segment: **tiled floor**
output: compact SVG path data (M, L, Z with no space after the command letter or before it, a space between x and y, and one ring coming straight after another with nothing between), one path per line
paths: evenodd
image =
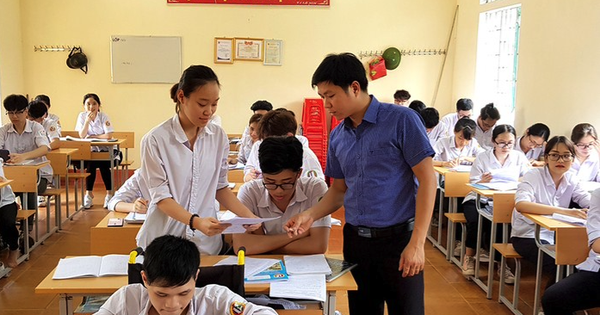
M95 200L96 204L93 208L76 214L73 221L65 222L62 231L51 236L45 243L34 250L30 259L19 266L7 277L0 280L0 315L58 314L58 296L34 294L34 288L56 265L60 257L71 255L88 255L90 250L90 227L96 225L108 212L100 207L105 195L102 191L97 191ZM458 268L446 261L442 254L427 242L426 250L425 283L425 292L426 314L511 314L506 307L497 302L497 281L495 281L493 300L487 300L482 290L472 282L465 279ZM525 314L531 314L532 310L530 305L533 298L533 270L531 265L524 264L520 309ZM336 226L332 228L329 253L340 253L342 248L342 238L341 227ZM348 314L346 292L338 292L338 309L344 314ZM344 215L341 210L333 216L339 218ZM4 257L5 253L0 253L0 257Z

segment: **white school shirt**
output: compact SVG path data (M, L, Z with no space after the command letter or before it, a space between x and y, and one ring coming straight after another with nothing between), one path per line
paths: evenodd
M90 136L95 136L114 132L114 128L108 116L103 112L98 112L96 118L92 121L89 124L87 135ZM82 112L78 114L77 122L75 128L76 131L81 131L85 123L88 113L86 112ZM101 146L103 147L95 146L91 146L93 152L108 151L109 146Z
M588 213L586 226L588 237L588 245L590 249L588 258L582 263L577 266L578 269L593 272L598 272L600 269L600 260L598 257L600 254L595 252L591 249L592 244L600 237L600 189L596 189L591 195L591 199L590 206Z
M278 315L272 308L256 305L246 301L245 299L223 286L213 284L199 288L195 288L194 296L191 300L189 305L188 312L184 315L219 315L223 314L256 315ZM100 308L96 315L147 315L152 307L147 290L143 285L138 283L124 286L111 295L111 296Z
M480 146L485 149L489 149L493 148L493 143L492 139L493 129L494 129L496 125L486 131L485 131L480 127L478 122L476 120L476 124L475 137L479 143Z
M435 147L435 145L439 140L440 139L445 137L446 129L447 129L446 125L442 122L440 121L436 126L429 131L427 131L427 135L429 140L432 147Z
M541 147L530 149L526 154L522 149L520 144L523 137L524 136L518 137L515 143L514 151L515 150L524 153L526 157L530 160L539 160L541 159L539 158L544 156L545 145Z
M318 202L327 191L327 186L324 181L313 177L299 177L296 183L295 192L285 212L282 212L272 201L266 188L265 188L261 179L255 179L244 184L240 189L237 196L240 201L257 216L263 218L282 217L271 221L264 222L265 234L283 234L287 233L283 228L284 224L295 215L300 213L318 203ZM331 227L331 217L329 215L315 221L311 227Z
M35 121L26 120L26 124L23 132L20 136L12 123L8 123L1 127L0 128L0 148L8 150L12 153L16 153L20 154L32 151L42 146L47 147L48 153L50 150L48 138L43 126ZM51 166L47 165L40 169L40 175L45 178L50 182L52 181L53 171ZM44 162L48 160L45 155L34 159L34 163Z
M455 112L445 115L440 121L440 123L443 123L445 127L445 131L443 133L442 137L445 137L454 135L454 130L455 126L459 119L457 114L459 113Z
M200 131L194 145L194 151L189 150L189 142L177 115L153 129L144 136L141 143L141 161L140 176L145 180L149 190L151 203L148 209L146 221L142 226L136 238L138 246L145 248L157 237L169 234L186 238L195 242L202 254L216 255L220 250L222 245L221 235L209 237L198 230L192 231L187 223L179 222L158 209L156 204L162 200L172 198L179 204L193 214L197 214L201 217L216 217L215 202L217 190L228 187L227 173L228 169L227 158L229 150L228 138L224 131L218 126L210 123Z
M477 155L470 172L470 184L478 183L481 179L483 174L487 172L501 172L504 177L516 179L515 181L529 171L530 167L530 163L529 162L522 152L511 150L506 160L502 166L494 154L494 150L492 149ZM476 193L471 190L462 203L476 199ZM480 200L484 201L487 200L483 198Z
M209 122L215 124L219 126L222 126L222 120L220 116L218 115L212 115L212 116Z
M479 154L484 152L485 150L480 147L478 141L474 138L464 147L460 150L456 148L455 137L454 135L450 137L445 137L440 139L433 148L435 152L434 160L437 161L444 161L444 162L457 159L459 157L475 157Z
M303 159L302 172L301 177L316 177L325 180L325 176L323 172L322 167L318 159L313 151L309 148L308 144L308 140L305 136L296 135L296 138L302 143L303 147ZM260 140L254 143L245 165L244 171L244 175L247 175L254 168L259 174L258 178L262 178L258 155L259 148L262 141Z
M590 194L580 185L580 181L574 173L566 172L561 181L557 189L555 185L547 166L539 168L534 168L524 175L518 186L515 196L515 204L522 201L526 201L555 207L568 208L572 200L585 208L589 208L590 204ZM535 225L531 220L526 218L514 208L512 218L512 228L511 237L530 238L534 239ZM554 232L541 228L540 238L546 240L550 244L554 244Z
M57 123L59 134L61 131L61 126L59 122L60 122L60 117L55 114L49 113L48 111L46 119L49 119Z
M42 123L42 125L47 134L49 141L51 142L55 139L61 138L60 137L60 128L56 122L56 121L46 118Z
M130 203L134 203L137 198L142 198L150 201L150 193L145 181L140 175L140 169L137 169L133 174L117 191L111 199L108 204L108 210L115 211L116 204L120 202Z
M598 154L596 150L592 148L588 157L583 163L580 163L578 159L575 157L571 167L570 171L574 172L581 181L593 181L600 182L600 160Z
M0 189L0 208L13 203L15 202L15 196L10 185L8 185ZM6 180L4 173L3 166L3 162L0 162L0 177L4 180Z
M251 136L247 135L249 136L243 137L242 138L239 146L238 153L238 162L244 164L246 164L247 161L249 156L252 149L253 144Z

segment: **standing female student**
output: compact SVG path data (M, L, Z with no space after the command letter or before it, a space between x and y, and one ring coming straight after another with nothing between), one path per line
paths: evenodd
M493 149L478 155L471 170L470 177L470 183L487 183L499 181L513 181L515 182L529 170L529 162L523 153L513 150L515 143L516 133L514 128L509 125L499 125L494 128L492 135ZM470 192L465 198L463 204L463 208L467 222L466 254L463 263L463 275L468 276L474 275L474 257L476 250L477 230L479 215L476 206L476 193ZM489 240L491 224L488 220L482 224L484 236L483 240ZM514 283L514 277L508 269L506 279L504 279L505 283ZM485 198L481 198L481 207L487 206L489 200ZM484 260L488 254L482 248L480 259ZM488 262L491 257L487 256ZM492 244L487 244L488 248Z
M517 139L517 145L515 146L515 150L523 152L530 162L532 166L543 166L544 152L544 147L550 136L550 131L549 127L542 123L537 123L527 128L523 136L522 136Z
M591 200L591 205L588 214L587 224L588 242L590 249L588 258L584 262L577 266L578 271L548 288L543 295L542 302L545 315L572 315L575 311L599 307L600 305L600 265L600 260L598 257L600 254L600 190L597 190L592 193Z
M90 93L83 96L83 102L84 112L81 112L78 116L75 130L78 131L80 138L85 139L112 139L112 134L114 130L109 118L105 113L100 111L101 103L99 96L93 93ZM107 208L109 202L112 197L111 168L111 161L85 161L86 172L90 174L86 180L86 194L84 198L84 206L87 210L93 206L93 188L96 177L96 169L99 169L107 192L104 202L103 207ZM107 151L113 148L109 146L92 146L92 151L95 152Z
M600 145L597 133L594 127L588 123L581 123L574 127L571 134L571 140L575 145L575 158L572 165L573 170L577 173L577 177L582 181L595 181L600 182L600 178L599 174L600 170L600 158L599 160Z
M563 136L556 136L548 141L544 153L545 167L533 169L524 176L518 186L515 198L515 210L513 211L511 241L516 251L528 261L536 263L538 258L538 248L534 240L535 224L521 214L526 213L547 215L555 213L585 218L585 212L577 209L568 209L572 200L583 207L588 208L590 204L590 194L583 189L578 178L573 172L569 172L574 159L575 151L573 143L567 138ZM554 282L556 266L553 258L544 253L543 262L543 271L550 275L550 284ZM554 232L542 228L540 234L541 242L545 244L554 244Z
M463 161L471 163L475 160L476 155L485 151L479 147L479 145L475 138L474 138L476 125L475 121L468 118L463 118L458 120L454 128L454 136L442 138L435 144L434 149L436 153L434 157L434 166L442 166L451 168L457 166Z
M221 251L222 240L219 235L227 226L219 223L216 217L215 198L226 208L240 216L255 217L235 196L228 187L227 174L228 170L227 159L229 148L227 134L218 126L208 122L215 111L219 100L220 84L216 74L208 66L194 65L185 70L179 83L177 92L176 115L153 129L142 138L141 151L142 164L140 174L148 186L151 201L146 220L136 238L138 246L145 248L154 238L168 234L184 237L193 241L203 254L217 254Z

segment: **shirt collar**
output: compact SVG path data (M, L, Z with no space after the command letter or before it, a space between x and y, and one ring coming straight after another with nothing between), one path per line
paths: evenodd
M32 128L32 124L33 122L28 119L27 118L24 129L24 133L29 133L33 132ZM10 129L8 131L13 133L17 133L16 128L15 130L14 124L11 123L10 125Z
M175 139L176 137L177 141L183 144L189 142L189 140L186 135L180 122L178 114L177 114L173 116L172 121L173 130L175 134ZM210 122L208 125L201 129L198 135L198 139L202 138L206 135L211 135L215 133L209 128Z
M372 95L370 95L371 101L363 118L362 121L365 121L374 124L377 122L377 117L378 113L381 103ZM349 128L353 128L353 125L351 120L348 116L344 121L344 125Z
M298 202L302 202L308 199L308 198L301 188L300 178L298 178L296 182L295 189L295 193L289 203L288 207ZM268 190L264 186L261 179L261 181L259 184L264 191L262 196L258 203L258 207L265 208L269 208L271 202Z

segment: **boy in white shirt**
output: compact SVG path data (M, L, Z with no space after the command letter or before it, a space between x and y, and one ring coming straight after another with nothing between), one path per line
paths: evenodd
M458 120L465 117L470 118L472 114L473 106L473 100L466 98L462 98L457 101L456 106L456 113L450 113L446 115L441 119L440 123L443 123L447 130L444 132L445 136L450 136L453 134L453 130Z
M57 123L53 120L48 117L48 112L46 104L41 101L35 101L30 102L28 106L28 119L36 122L42 125L47 134L50 144L51 151L60 147L60 129Z
M274 315L278 314L272 309L267 307L254 305L225 287L218 285L209 285L200 288L196 288L196 280L199 276L200 254L195 244L188 240L170 235L165 235L154 239L146 249L141 275L144 284L132 284L122 287L109 298L96 314L101 315L126 315L130 314L151 315L179 315L183 314L190 315L237 314Z
M36 96L34 100L37 101L41 101L46 105L48 113L47 118L57 123L58 129L59 134L61 130L61 128L60 117L55 114L49 112L49 110L51 106L50 98L46 95L42 94Z
M313 254L324 253L327 249L331 224L331 219L329 215L314 222L308 234L303 234L290 238L283 229L283 224L296 215L316 204L327 191L326 183L317 177L301 177L303 149L302 145L296 137L288 137L269 137L261 142L258 155L263 178L250 181L243 185L237 195L238 199L256 215L262 218L281 217L274 220L265 222L262 228L251 232L233 235L233 246L235 250L244 245L247 254L277 253L284 254Z

